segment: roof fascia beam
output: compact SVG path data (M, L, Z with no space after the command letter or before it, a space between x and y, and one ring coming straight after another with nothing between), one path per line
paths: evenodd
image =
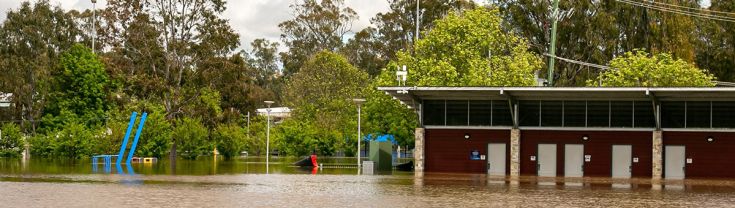
M519 125L518 118L518 102L516 98L507 91L505 91L503 87L500 90L500 95L506 97L508 103L514 129L517 129Z
M655 126L656 130L661 130L661 118L660 105L660 101L658 97L656 96L654 92L650 91L650 89L646 89L646 95L650 97L653 112L654 116Z

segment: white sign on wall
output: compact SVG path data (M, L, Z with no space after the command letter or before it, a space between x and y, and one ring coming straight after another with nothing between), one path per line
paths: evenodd
M584 155L584 158L585 162L590 162L591 160L591 155Z
M693 162L692 158L687 158L686 161L687 164L692 164Z
M633 163L638 163L639 162L639 158L638 157L634 157L633 159Z
M532 161L536 161L536 156L531 156L530 159Z

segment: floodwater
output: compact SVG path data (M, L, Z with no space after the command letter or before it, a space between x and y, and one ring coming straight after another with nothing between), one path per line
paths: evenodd
M170 161L160 161L155 164L135 164L118 168L113 166L108 169L101 165L95 169L88 161L64 161L0 159L0 207L454 207L458 206L467 207L735 207L735 180L682 180L654 182L648 179L615 180L604 178L551 178L523 177L511 180L504 177L490 177L478 174L415 174L411 172L385 172L373 175L358 174L358 170L347 165L355 161L350 158L323 158L320 163L345 165L319 169L303 169L291 166L295 158L273 158L267 171L262 158L251 157L227 161L211 158L194 161L178 160L174 163Z

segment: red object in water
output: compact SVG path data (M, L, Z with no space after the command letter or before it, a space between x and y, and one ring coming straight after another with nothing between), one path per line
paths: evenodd
M313 154L309 157L311 157L312 166L317 167L318 167L317 159L317 155Z

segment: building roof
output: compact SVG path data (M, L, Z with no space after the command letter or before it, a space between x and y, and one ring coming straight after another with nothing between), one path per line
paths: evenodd
M0 92L0 107L9 107L12 101L12 99L13 93L4 93Z
M510 99L523 100L648 100L655 99L664 101L671 100L695 100L718 101L735 101L735 88L725 87L666 87L660 88L638 87L379 87L377 89L385 92L410 107L414 107L421 100L436 100L440 99L453 100L506 100Z
M291 112L291 109L287 107L274 107L269 109L271 109L270 115L273 117L289 117ZM260 109L256 109L256 113L259 115L266 115L267 111L267 108L258 108Z

